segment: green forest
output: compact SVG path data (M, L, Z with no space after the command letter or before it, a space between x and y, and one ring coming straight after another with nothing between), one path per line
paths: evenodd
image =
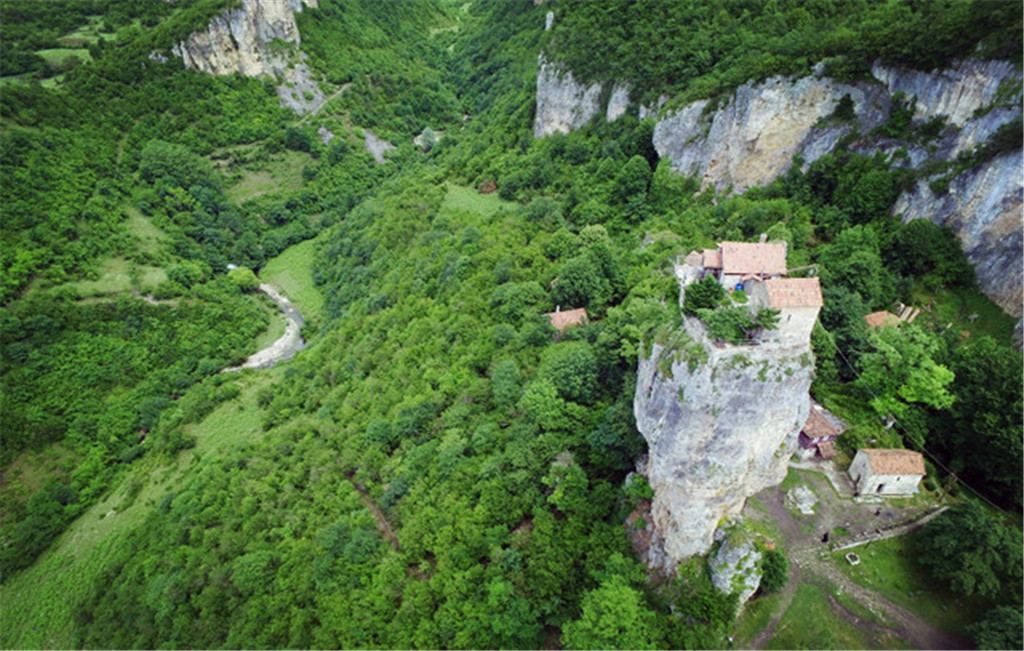
M648 569L631 536L652 489L633 472L648 449L633 417L637 365L655 343L679 347L683 310L721 321L721 339L743 338L713 292L680 306L676 259L721 241L786 241L790 268L811 268L820 279L825 303L813 333L814 397L853 425L836 442L842 459L867 446L924 451L928 470L919 501L951 507L892 553L922 587L910 608L958 609L948 633L984 649L1021 647L1024 376L1014 320L983 294L954 233L922 218L904 223L890 209L923 175L844 138L833 152L741 195L717 194L671 169L651 144L655 117L639 120L635 105L667 95L670 106L725 95L748 80L807 73L819 61L837 79L864 79L875 60L929 71L965 57L1021 59L1021 8L1005 1L645 1L323 0L295 15L306 63L328 101L316 114L301 116L278 104L277 79L210 75L185 68L170 47L243 2L231 1L0 0L0 647L13 648L726 648L778 600L796 573L785 547L764 547L762 588L737 621L737 597L714 588L705 560L696 556L669 575ZM567 134L532 137L539 53L591 80L631 80L634 109L611 124L599 118ZM284 321L255 279L281 286L305 317L303 352L274 368L225 373L281 334ZM896 102L883 132L863 136L929 144L940 125L911 120L912 110ZM1021 147L1020 120L941 171L959 172ZM863 316L901 304L931 306L914 324L872 330ZM545 313L583 307L590 321L560 333ZM366 147L372 135L393 145L380 163ZM777 637L774 648L811 642Z

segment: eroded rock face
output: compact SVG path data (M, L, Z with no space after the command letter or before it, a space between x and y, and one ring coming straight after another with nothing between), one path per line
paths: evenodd
M817 126L819 122L833 114L840 100L847 94L852 98L862 133L886 120L889 105L887 97L881 88L869 85L839 84L828 78L808 77L795 80L780 76L755 84L751 82L740 87L724 107L708 111L709 100L700 100L664 117L655 126L653 142L660 157L668 159L675 171L700 178L702 189L711 187L718 191L732 190L738 193L770 181L789 170L794 154L801 153L807 163L832 150L838 141L851 127L845 124Z
M901 194L892 211L905 220L927 218L941 226L949 227L958 237L969 261L974 265L979 286L1008 313L1019 318L1024 316L1022 282L1024 271L1024 236L1021 217L1024 200L1024 168L1019 150L1002 156L964 172L950 182L948 192L937 196L930 188L927 180L920 180L912 190Z
M740 607L755 593L760 584L762 573L760 566L762 555L756 548L753 537L740 533L738 524L733 526L719 529L715 535L715 539L720 539L721 543L716 552L708 558L708 568L712 584L723 594L737 594Z
M567 133L586 124L600 112L601 85L596 83L586 86L576 81L572 73L561 65L546 61L541 55L539 62L537 85L536 115L534 125L534 136L540 138L556 133Z
M212 20L204 31L194 33L171 49L181 59L186 67L210 74L223 75L238 73L248 76L281 75L285 82L278 90L282 105L302 113L314 111L324 102L324 96L318 85L312 82L309 70L301 60L305 56L297 50L301 41L294 14L305 6L317 8L317 0L243 0L242 8L227 11Z
M651 510L656 531L647 562L670 571L683 559L709 551L714 532L723 518L739 514L747 497L783 481L789 459L796 447L798 434L809 413L809 391L814 364L809 344L716 347L702 337L703 325L688 319L687 328L698 340L686 347L688 354L668 354L662 346L655 344L650 356L640 358L634 408L638 428L648 443L649 459L646 474L655 493Z
M1019 72L1011 62L998 60L986 61L970 59L955 64L946 70L924 72L887 66L877 63L872 67L872 75L886 85L890 94L901 93L908 97L916 97L915 119L924 121L936 116L943 116L952 124L962 127L972 120L975 112L992 104L1003 80L1019 76Z
M660 157L667 159L674 171L699 178L702 189L738 192L769 183L787 172L798 153L806 164L834 151L840 139L849 134L853 126L830 118L843 96L850 95L861 139L851 147L865 156L880 152L893 157L893 165L917 169L934 161L949 161L988 141L1000 128L1021 116L1020 96L1009 97L1020 84L1021 70L1010 62L967 60L944 70L924 72L875 64L873 82L846 84L822 76L795 78L778 77L741 86L723 105L713 107L704 99L662 115L654 128L653 143ZM969 260L975 265L980 287L1011 315L1022 317L1021 229L1021 168L1019 151L963 173L950 184L950 193L935 197L924 180L900 198L893 211L907 219L926 217L957 232ZM565 132L582 125L599 112L600 86L580 87L567 72L559 80L547 71L538 79L538 112L535 135ZM895 94L915 102L915 121L944 117L947 125L936 140L924 144L866 135L887 120ZM625 108L610 100L605 118L612 120ZM651 110L640 108L641 118ZM543 100L550 108L540 111Z
M293 14L304 6L317 7L317 0L243 0L242 8L228 11L212 20L205 31L194 33L173 48L173 53L182 58L187 67L217 75L239 73L250 77L282 72L286 59L267 47L275 38L298 47L300 36Z

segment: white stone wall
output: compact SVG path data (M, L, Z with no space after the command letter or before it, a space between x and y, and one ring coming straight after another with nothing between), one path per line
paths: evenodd
M856 490L863 496L877 495L886 496L905 496L914 494L922 477L918 475L873 475L867 456L859 451L852 462L848 472L855 485Z
M766 330L762 336L762 341L766 341L795 344L809 342L811 334L820 309L816 307L800 307L798 308L785 308L780 311L780 318L777 330Z

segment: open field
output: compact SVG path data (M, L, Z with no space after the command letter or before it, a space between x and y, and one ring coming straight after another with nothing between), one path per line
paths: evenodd
M916 561L915 539L921 533L917 532L906 536L873 542L853 550L860 557L860 563L853 567L843 557L846 552L835 552L833 555L840 570L856 583L880 593L893 602L916 614L936 627L962 634L966 626L982 617L988 606L982 599L971 599L953 594L943 585L931 580L927 570Z
M130 291L133 289L157 285L167 279L166 273L162 268L146 266L135 266L123 257L116 257L104 261L100 264L99 275L95 280L83 280L67 283L67 285L77 290L82 297L100 296Z
M794 649L811 648L834 649L862 649L875 648L871 637L842 617L836 616L827 598L827 593L820 587L802 583L798 588L790 606L778 624L775 635L766 648L771 649Z
M126 204L123 209L127 217L126 224L129 230L139 241L138 251L145 253L155 253L159 251L163 243L169 240L169 236L161 229L153 224L152 220L144 216L134 205Z
M918 305L932 305L932 312L923 311L919 318L930 319L937 329L942 329L949 325L967 333L973 337L987 335L1003 342L1011 341L1016 321L978 289L940 289L932 295L918 295L915 291L915 299L919 299Z
M232 203L239 203L265 195L281 191L297 191L302 185L302 169L312 161L306 153L291 151L287 151L273 157L270 161L256 169L244 169L239 172L239 178L223 192Z
M35 51L40 56L52 67L61 65L67 57L72 56L77 57L83 63L93 60L90 53L87 49L81 48L53 48Z
M480 194L476 189L456 185L448 184L447 193L442 203L440 212L463 211L484 215L489 215L501 209L511 209L515 207L515 203L502 200L496 193Z
M325 233L317 237L292 246L268 262L260 271L260 277L263 282L275 285L283 291L286 297L296 305L306 321L318 321L323 311L324 299L313 280L312 268L316 245L326 237Z

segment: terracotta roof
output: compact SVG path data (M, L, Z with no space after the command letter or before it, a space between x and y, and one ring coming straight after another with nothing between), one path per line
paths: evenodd
M702 257L703 261L703 267L707 269L718 269L722 268L722 255L720 251L716 249L704 249Z
M863 449L858 451L863 453L867 456L868 462L873 474L880 475L924 475L926 471L922 455L918 452L901 449Z
M771 278L763 281L768 298L768 305L772 308L817 307L824 306L820 286L819 278Z
M786 274L786 244L761 243L723 242L718 246L721 253L721 262L723 273L731 275L753 274L772 275Z
M697 267L702 266L702 261L703 257L702 254L696 251L692 251L684 258L683 262L688 265L692 267Z
M839 433L839 429L834 426L828 420L822 412L812 406L809 416L802 429L805 434L812 438L834 435Z
M835 454L835 449L834 445L832 441L825 441L817 445L818 452L820 456L824 459L828 459L832 458Z
M870 328L875 329L880 328L885 326L896 325L900 323L900 318L888 311L879 311L868 314L864 318Z
M545 314L550 318L552 326L560 331L564 331L567 327L584 324L589 318L584 307L575 309L562 311L560 310Z

